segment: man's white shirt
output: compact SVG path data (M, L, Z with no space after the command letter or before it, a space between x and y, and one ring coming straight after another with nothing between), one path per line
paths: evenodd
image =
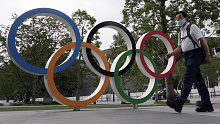
M178 37L178 45L180 45L182 49L183 52L186 52L192 50L198 48L196 44L195 43L195 47L194 49L194 44L193 43L188 36L187 38L186 36L187 36L187 27L189 24L188 22L184 27L180 32L181 32L181 37L179 34ZM200 46L198 47L201 47L199 39L203 37L203 36L200 29L194 24L192 24L190 28L190 34L195 42ZM186 38L181 40L180 38L184 38L185 37L186 37Z

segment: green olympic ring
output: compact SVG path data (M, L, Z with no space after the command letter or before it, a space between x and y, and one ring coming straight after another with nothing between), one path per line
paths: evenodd
M136 99L132 98L126 94L125 93L120 85L119 78L119 70L120 66L123 61L128 55L132 54L132 50L128 50L130 51L127 51L121 55L121 56L118 60L116 65L115 68L114 78L110 78L111 85L115 85L111 83L113 83L114 82L117 89L117 91L113 89L115 89L116 88L112 88L117 95L120 99L125 99L122 101L126 101L134 104L142 103L150 99L156 90L158 82L158 78L153 78L155 77L150 78L150 79L154 85L152 85L151 89L147 89L149 90L149 92L145 92L143 95ZM136 48L136 53L142 54L143 55L149 59L152 64L152 65L154 69L155 73L158 73L157 67L154 61L149 54L144 51L137 49Z

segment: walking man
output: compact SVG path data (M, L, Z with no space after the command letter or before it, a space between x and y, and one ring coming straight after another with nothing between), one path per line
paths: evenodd
M188 23L189 18L187 13L183 11L178 11L180 12L176 12L176 20L181 29L178 36L178 47L172 52L165 55L165 57L167 60L172 56L177 54L181 52L181 51L184 52L184 57L186 69L184 76L184 80L182 89L181 90L181 96L180 96L174 101L167 100L167 105L171 108L172 108L177 112L181 113L183 105L185 101L190 93L193 83L195 84L201 97L202 105L201 107L196 109L197 112L213 112L214 110L210 100L210 98L208 90L206 86L200 70L200 66L202 63L202 54L201 43L205 51L206 55L206 56L205 60L207 64L211 64L212 60L207 43L202 34L199 28L194 24L192 24L190 28L190 32L191 38L187 34L187 26L191 24ZM192 42L191 37L195 42ZM196 42L197 45L195 45Z

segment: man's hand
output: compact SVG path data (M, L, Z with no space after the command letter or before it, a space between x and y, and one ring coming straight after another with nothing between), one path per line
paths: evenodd
M167 53L165 56L165 59L167 60L173 55L171 53Z
M205 60L207 65L208 63L209 65L212 63L212 59L211 56L206 56Z
M167 60L172 56L177 54L181 52L182 50L181 46L179 45L173 52L169 53L168 52L165 56L166 61Z

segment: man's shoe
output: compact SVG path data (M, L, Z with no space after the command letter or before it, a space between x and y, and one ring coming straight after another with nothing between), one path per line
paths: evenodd
M167 100L167 105L171 108L173 108L176 112L181 113L182 109L183 106L176 101Z
M214 110L213 106L212 105L208 106L202 105L198 108L197 107L195 111L198 112L213 112Z

